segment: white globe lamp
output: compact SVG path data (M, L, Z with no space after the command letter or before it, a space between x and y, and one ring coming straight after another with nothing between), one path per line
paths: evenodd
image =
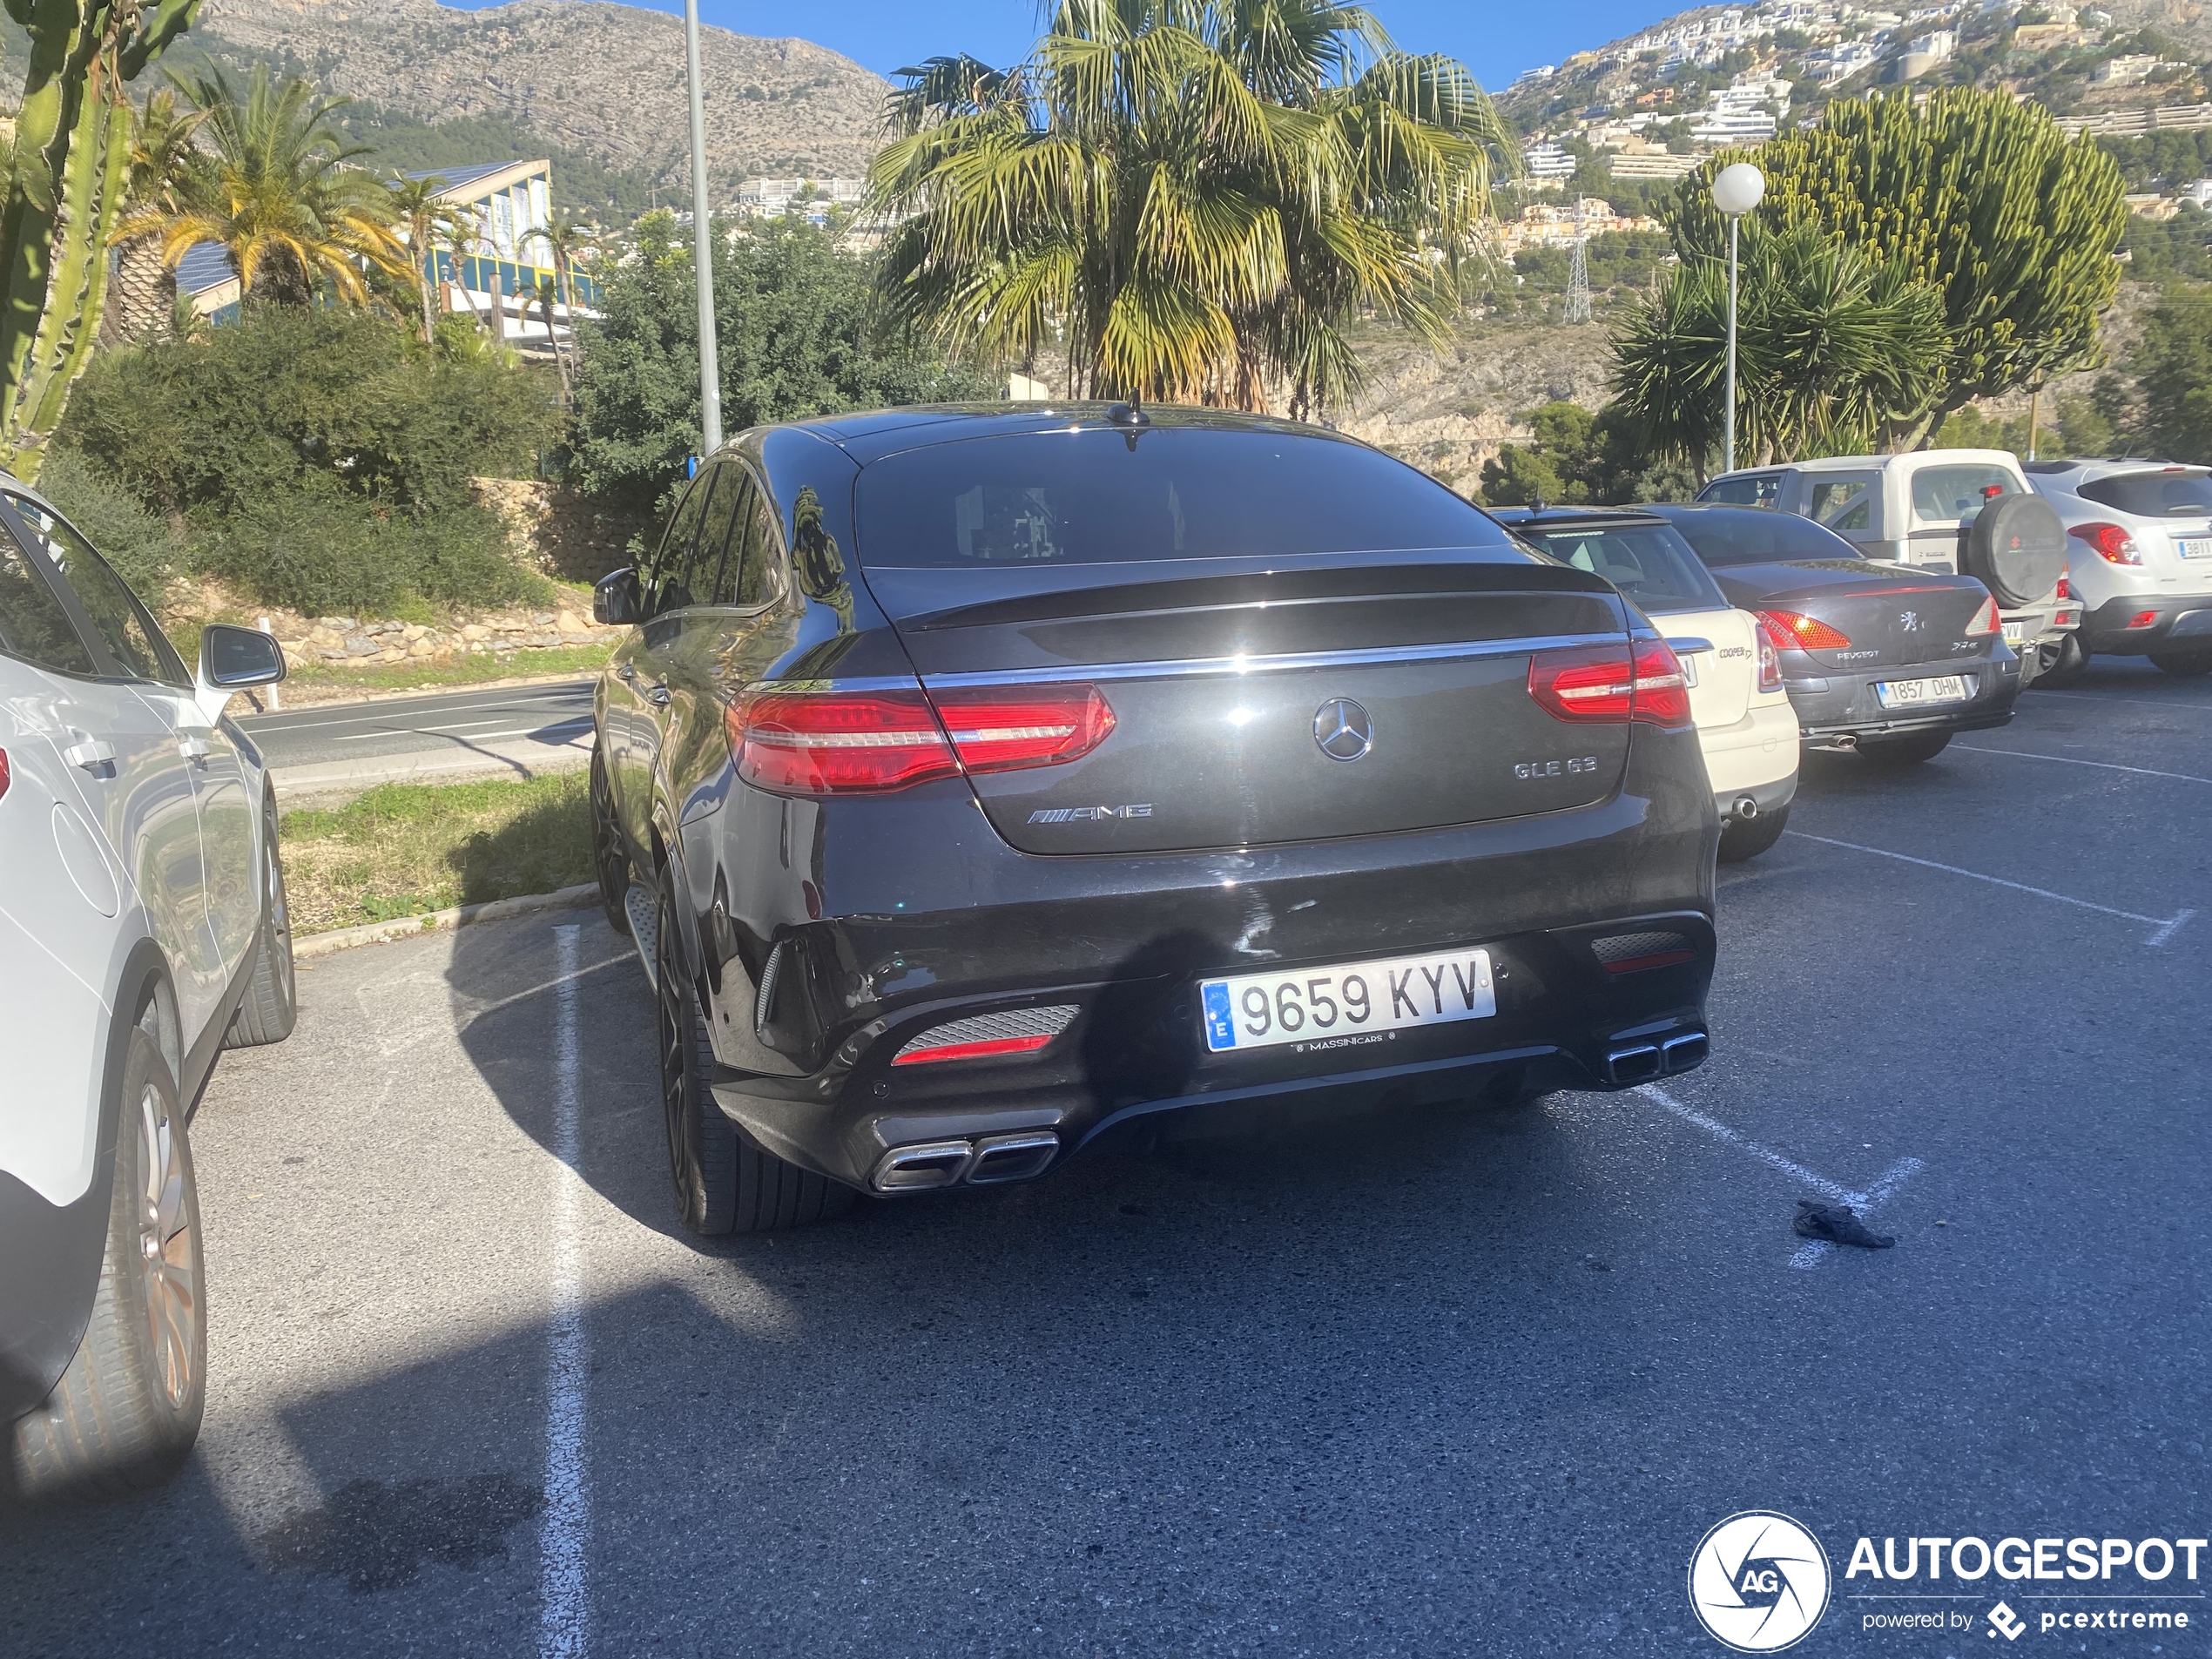
M1721 170L1712 181L1711 194L1716 207L1727 218L1729 234L1729 272L1724 429L1724 471L1735 470L1735 454L1738 228L1743 216L1757 209L1764 196L1765 179L1760 169L1750 162L1737 162Z

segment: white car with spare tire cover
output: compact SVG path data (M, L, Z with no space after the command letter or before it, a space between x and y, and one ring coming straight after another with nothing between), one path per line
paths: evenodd
M1975 577L1996 599L2004 641L2019 657L2022 690L2040 672L2070 660L2082 607L2067 584L2069 546L2056 515L2044 511L2016 456L2003 449L1926 449L1891 455L1826 457L1723 474L1706 485L1695 499L1704 503L1771 509L1811 519L1851 544L1860 559Z
M2077 673L2094 654L2141 655L2166 673L2184 676L2212 674L2212 468L2138 460L2032 462L2027 469L2036 491L2055 509L2073 543L2069 582L2085 607L2077 651L2065 665Z
M267 634L217 624L205 631L199 671L189 670L146 610L80 534L32 492L0 475L0 1048L8 1072L0 1091L0 1493L20 1497L143 1490L173 1474L194 1444L205 1399L206 1332L201 1243L186 1117L220 1049L280 1041L293 1028L295 1001L273 795L260 755L223 711L233 690L282 678L283 656Z

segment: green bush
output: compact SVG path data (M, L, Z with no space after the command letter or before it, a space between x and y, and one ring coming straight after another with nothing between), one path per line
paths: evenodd
M159 610L172 583L192 562L188 539L159 515L148 511L132 494L93 470L78 454L64 449L51 455L40 471L38 490L91 540L145 602Z
M472 499L470 476L526 475L559 427L547 372L517 366L484 346L475 332L443 329L428 347L396 322L357 311L264 307L199 341L173 341L101 354L78 388L48 468L98 486L112 526L108 541L87 523L96 543L152 546L123 508L135 505L139 519L187 526L191 568L225 577L262 601L312 614L395 615L411 606L489 606L543 596L546 583L513 563L503 524Z

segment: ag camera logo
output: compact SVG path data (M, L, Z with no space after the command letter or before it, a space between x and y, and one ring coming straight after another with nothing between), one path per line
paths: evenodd
M1694 1610L1708 1632L1724 1645L1739 1652L1764 1654L1786 1649L1812 1631L1824 1614L1830 1600L1831 1573L1825 1552L1811 1533L1791 1518L1774 1512L1748 1511L1728 1517L1708 1532L1694 1554L1689 1572L1689 1594Z

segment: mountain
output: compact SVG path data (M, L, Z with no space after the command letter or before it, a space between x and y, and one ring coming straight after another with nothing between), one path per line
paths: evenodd
M362 100L388 127L482 123L481 137L536 137L543 149L590 158L616 175L657 185L663 196L688 190L688 120L682 22L668 13L596 0L523 0L479 11L455 10L428 0L208 0L190 41L219 64L268 61L277 69L311 75L326 91ZM744 176L858 177L880 144L880 111L887 84L843 56L802 40L757 38L709 26L702 30L709 165L717 200L728 200Z

